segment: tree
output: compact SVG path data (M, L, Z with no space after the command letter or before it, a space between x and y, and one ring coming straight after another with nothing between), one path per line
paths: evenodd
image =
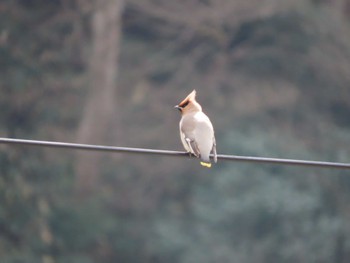
M78 140L82 143L107 143L110 128L115 118L114 117L117 113L115 99L116 95L118 64L119 45L121 36L121 17L124 4L122 0L106 0L97 2L99 3L91 10L92 47L88 59L89 67L88 71L89 77L89 93L86 99L86 103L83 114L82 120L78 129ZM77 184L79 191L89 191L94 184L96 183L99 171L100 155L87 152L79 152L76 165L77 177Z

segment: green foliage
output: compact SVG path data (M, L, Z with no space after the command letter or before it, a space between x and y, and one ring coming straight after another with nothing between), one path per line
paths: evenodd
M332 260L337 248L334 244L343 230L347 228L347 223L335 215L326 211L321 207L324 200L322 189L319 184L310 184L306 182L305 173L302 169L294 168L286 168L276 169L268 165L260 165L254 168L254 165L230 164L218 169L212 179L195 185L191 205L191 213L181 217L176 217L171 214L161 215L160 220L154 224L155 237L157 241L155 249L164 252L163 260L168 260L167 256L180 254L181 257L169 262L211 262L215 261L226 262L293 262L297 261L306 262L328 262ZM238 132L228 139L227 147L234 149L242 149L242 154L250 154L253 148L260 157L267 152L276 155L284 151L285 137L274 134L256 134L244 132ZM292 152L304 152L301 146L294 146ZM316 250L320 253L307 253ZM287 145L294 145L290 141Z

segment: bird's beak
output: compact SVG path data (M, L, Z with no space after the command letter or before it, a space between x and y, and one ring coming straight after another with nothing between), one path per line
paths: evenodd
M174 108L180 110L181 112L182 108L178 105L177 105L175 106L174 107Z

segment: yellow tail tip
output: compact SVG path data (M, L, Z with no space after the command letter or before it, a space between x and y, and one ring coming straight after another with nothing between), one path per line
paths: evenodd
M205 167L210 168L211 167L211 163L201 162L200 163L201 165Z

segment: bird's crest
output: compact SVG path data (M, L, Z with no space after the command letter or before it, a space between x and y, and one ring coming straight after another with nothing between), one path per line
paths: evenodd
M195 101L196 94L196 90L193 90L181 103L180 102L178 106L182 107L186 107L187 106L189 102L194 101Z

